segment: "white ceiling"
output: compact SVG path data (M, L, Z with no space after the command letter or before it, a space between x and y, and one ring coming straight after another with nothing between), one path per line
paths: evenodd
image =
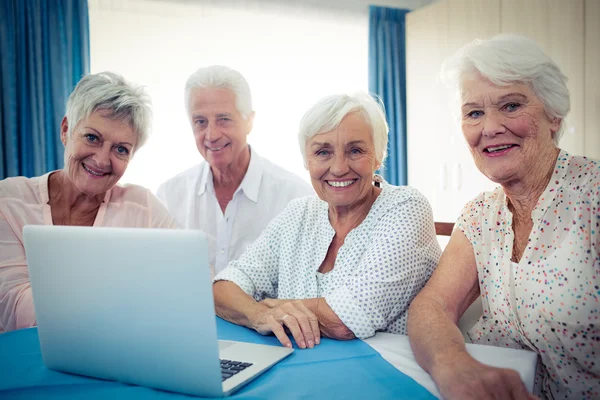
M175 3L193 5L212 5L239 6L246 7L259 4L265 5L269 4L276 7L313 7L317 9L324 9L337 10L349 12L360 11L367 9L369 5L375 5L387 7L401 8L413 10L430 4L438 0L150 0L165 3ZM108 4L121 3L121 0L91 0L94 4L104 5Z

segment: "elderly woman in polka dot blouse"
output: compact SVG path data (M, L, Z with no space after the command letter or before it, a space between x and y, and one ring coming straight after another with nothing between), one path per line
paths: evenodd
M436 239L430 204L415 188L390 186L374 173L385 160L388 128L382 108L368 93L353 96L341 95L330 96L320 101L309 110L301 121L299 135L300 148L318 198L313 196L292 201L238 260L230 262L227 268L215 277L214 294L217 315L227 320L254 329L263 334L273 333L284 346L292 347L287 328L299 348L311 348L319 344L321 335L340 340L369 337L380 331L405 334L408 305L426 283L438 261L441 252Z
M569 155L557 146L570 105L566 79L557 66L534 42L520 36L502 35L486 41L478 41L464 47L446 64L459 83L463 132L477 167L487 177L500 185L495 191L479 195L464 208L438 267L427 285L410 306L409 335L417 360L431 375L445 399L526 399L531 397L515 371L485 366L468 355L456 323L472 302L480 296L484 314L468 334L474 343L531 350L540 355L534 394L548 399L600 399L600 162L583 157Z

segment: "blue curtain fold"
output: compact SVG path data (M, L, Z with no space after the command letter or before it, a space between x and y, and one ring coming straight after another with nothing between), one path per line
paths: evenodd
M60 140L60 124L63 117L68 96L82 76L89 73L90 58L89 45L89 24L87 0L0 0L0 86L1 94L0 117L0 179L12 176L36 176L63 167L63 146Z
M388 156L384 166L380 171L385 179L393 185L407 185L406 98L406 70L405 47L405 15L409 10L372 6L370 6L369 37L369 90L380 97L385 107L387 120L390 128L388 150Z

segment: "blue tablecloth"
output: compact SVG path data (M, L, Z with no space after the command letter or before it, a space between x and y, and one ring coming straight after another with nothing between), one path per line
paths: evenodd
M314 349L304 350L298 349L289 357L281 362L233 395L231 399L264 399L268 398L289 399L343 398L348 399L380 399L384 398L407 399L435 399L430 393L386 361L368 345L359 340L337 341L324 338ZM192 397L152 389L99 380L47 370L42 361L36 327L22 330L0 334L0 398L21 399L108 399L171 399ZM219 339L278 345L277 339L272 336L262 336L251 330L234 325L217 318Z

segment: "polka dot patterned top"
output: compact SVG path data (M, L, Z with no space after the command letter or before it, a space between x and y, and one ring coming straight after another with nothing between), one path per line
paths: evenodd
M238 260L230 262L227 268L217 275L215 280L231 280L258 301L265 298L298 299L322 297L347 327L359 338L367 338L379 331L406 334L407 310L410 302L426 283L438 262L441 252L436 238L430 205L423 195L413 188L391 186L384 182L380 193L367 216L360 225L348 233L343 246L339 249L333 270L325 274L318 272L335 234L328 217L328 204L314 196L293 200L282 213L271 222L255 243L250 246Z
M472 244L475 253L484 314L468 335L474 343L534 350L540 356L539 371L536 381L536 394L553 399L600 399L600 162L582 157L573 157L561 150L551 179L532 213L533 227L524 253L519 263L511 262L513 242L512 219L503 190L499 187L494 192L484 193L466 205L457 224Z

